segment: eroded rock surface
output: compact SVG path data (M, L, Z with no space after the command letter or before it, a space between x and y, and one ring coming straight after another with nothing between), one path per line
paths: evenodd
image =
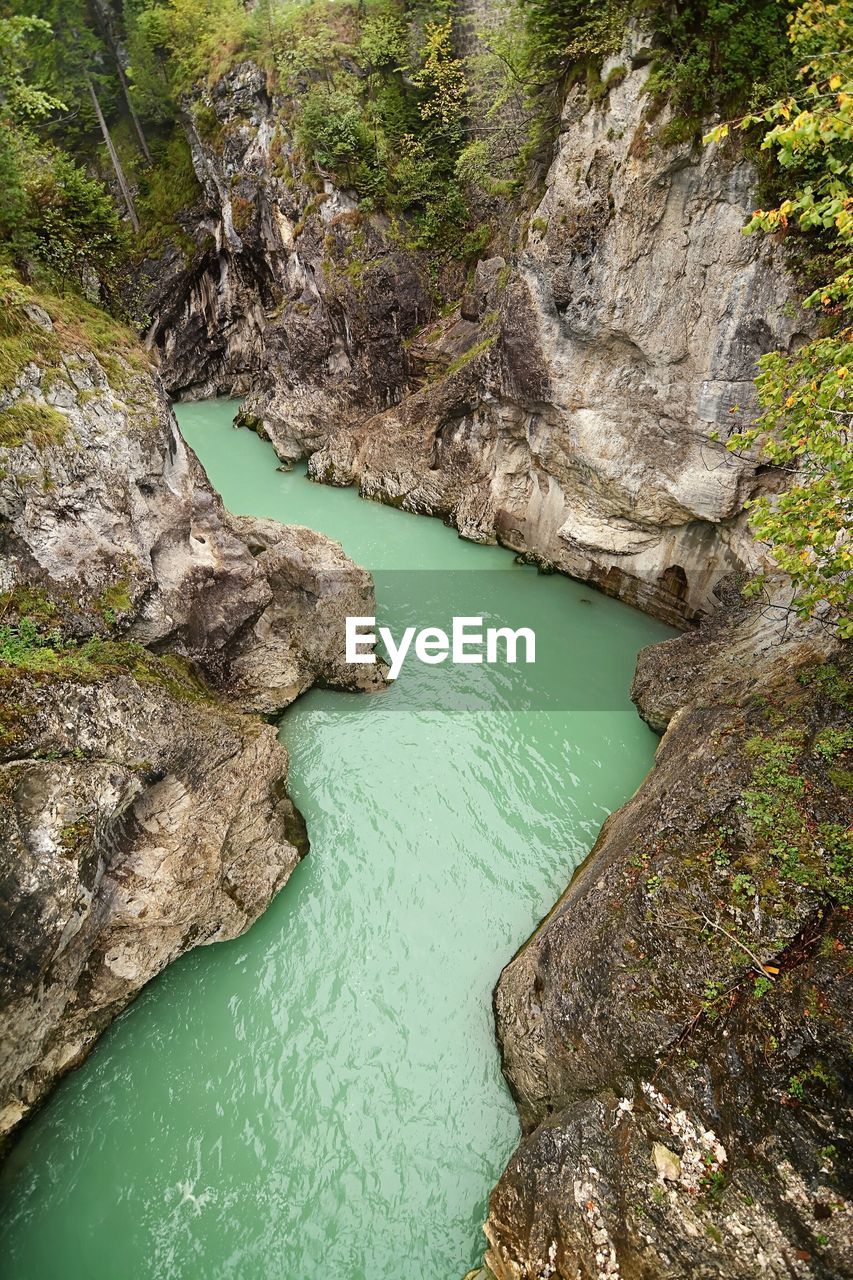
M0 1137L14 1129L63 1072L80 1063L99 1034L150 978L190 947L236 936L257 919L307 849L304 828L285 792L287 760L273 729L245 711L278 712L316 681L348 690L377 686L376 668L345 667L344 617L375 611L371 579L331 541L313 531L229 516L182 437L150 369L119 357L75 351L49 371L32 363L0 404L37 425L0 452L0 582L4 649L0 661L0 908L3 918L0 964Z
M129 672L102 670L87 678L40 679L3 671L3 699L21 718L5 724L0 761L3 934L0 1009L0 1134L10 1131L66 1070L80 1063L100 1034L152 976L193 946L238 936L257 919L307 850L304 829L284 790L288 761L273 728L232 711L184 673L154 660Z
M282 458L298 459L320 445L338 425L362 420L395 402L409 383L405 339L428 320L433 305L418 263L392 239L386 218L358 213L356 199L300 165L288 127L289 103L269 94L265 72L246 61L215 86L203 108L209 124L204 136L190 115L184 122L205 201L187 220L199 248L189 268L177 253L150 264L146 309L153 316L148 340L159 352L164 379L172 394L196 397L253 392L245 408L245 419L271 435Z
M578 86L569 94L544 198L531 215L520 254L480 262L454 317L436 321L418 257L403 250L383 218L362 213L348 194L301 168L289 135L287 104L270 96L263 72L247 62L216 86L205 109L216 124L204 137L188 122L195 163L208 202L195 223L200 252L190 271L164 272L149 307L155 316L152 332L169 386L198 394L249 389L244 418L271 438L282 459L312 455L312 474L411 509L442 516L473 540L505 542L676 623L694 620L713 604L713 590L722 574L760 559L742 516L746 500L775 481L748 459L734 459L714 437L748 418L754 406L752 380L759 355L795 343L799 325L785 305L795 293L779 246L741 232L754 200L755 172L737 153L663 141L667 112L654 114L644 91L648 67L636 66L595 105ZM640 35L630 33L625 48L601 73L630 65Z
M487 1260L498 1280L619 1276L623 1278L813 1276L851 1275L853 1246L849 1197L850 1103L844 1028L850 1018L849 949L849 776L841 743L849 728L850 672L826 658L833 641L820 630L784 645L782 620L748 613L717 624L708 637L689 635L650 650L641 659L634 693L651 724L668 725L651 776L631 802L606 822L598 843L551 914L503 973L494 995L505 1072L518 1104L525 1138L493 1193L486 1231L492 1246Z
M467 538L499 541L553 563L673 622L694 618L712 606L712 592L722 572L758 558L741 512L763 482L751 460L734 460L712 436L746 420L754 407L752 380L759 355L796 339L796 322L785 316L791 286L779 249L742 235L756 179L749 165L709 148L660 145L665 119L647 120L646 68L636 70L610 92L607 106L590 106L581 89L573 89L566 104L559 144L543 201L532 217L526 247L512 273L501 262L481 265L482 298L466 298L462 314L479 319L464 352L439 385L428 385L381 416L338 431L312 460L312 474L335 483L358 483L365 493L449 518Z

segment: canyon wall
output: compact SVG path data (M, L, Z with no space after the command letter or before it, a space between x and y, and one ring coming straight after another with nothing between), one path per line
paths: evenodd
M473 540L503 542L682 625L713 607L713 586L726 571L754 567L760 555L745 528L744 502L774 482L752 459L735 459L715 437L748 420L755 406L752 380L760 354L798 341L792 286L779 245L741 233L757 184L751 165L734 152L667 141L668 112L650 106L640 38L634 33L601 73L612 86L599 103L577 86L569 92L544 196L529 218L523 249L511 262L488 257L479 263L458 310L443 318L434 314L419 255L404 252L383 217L363 213L327 179L304 173L287 131L288 104L269 98L263 73L246 63L218 85L207 104L218 125L206 143L192 125L193 155L209 201L197 266L178 280L161 276L150 340L160 347L166 383L179 392L248 391L245 419L269 435L282 459L310 455L313 476L335 484L358 484L364 495L444 518Z
M848 832L853 813L847 775L827 745L850 730L850 664L825 630L788 628L782 615L735 607L702 630L659 645L641 654L633 693L641 712L663 736L654 769L635 797L605 823L596 845L551 913L502 974L493 998L504 1071L519 1109L524 1137L492 1195L487 1223L489 1273L501 1280L620 1277L626 1280L850 1276L853 1272L853 1205L846 1173L852 1136L844 1027L850 1018Z
M34 341L64 347L51 367L31 361L0 400L0 584L3 632L0 656L0 906L3 918L0 982L0 1137L12 1131L62 1074L83 1060L96 1038L151 977L192 946L237 936L259 916L308 848L304 827L286 794L287 757L273 727L247 712L277 712L317 680L331 687L364 688L366 669L343 666L345 616L374 612L372 582L331 542L313 531L228 515L180 435L158 382L137 351L97 353L79 346L39 305L27 307Z

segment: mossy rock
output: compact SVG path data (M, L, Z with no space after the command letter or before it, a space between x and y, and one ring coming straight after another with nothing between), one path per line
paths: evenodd
M53 406L23 398L18 400L0 412L0 448L13 449L31 441L38 449L63 443L68 427L68 418Z

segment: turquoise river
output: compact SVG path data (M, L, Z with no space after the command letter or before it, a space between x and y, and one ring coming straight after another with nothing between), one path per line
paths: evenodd
M314 486L301 471L281 473L270 445L232 426L232 402L179 406L180 426L231 510L312 526L336 539L376 576L379 624L432 626L455 612L527 625L537 633L537 666L427 667L411 663L388 692L365 696L314 690L286 712L280 729L291 756L290 791L307 819L313 850L257 925L242 939L189 953L148 987L27 1128L4 1168L0 1275L6 1280L456 1280L482 1256L487 1195L518 1139L517 1117L499 1069L490 997L499 972L561 892L607 815L632 793L651 766L656 741L633 710L627 692L638 649L671 633L663 626L568 579L518 565L509 551L465 543L441 523L360 500L354 491Z

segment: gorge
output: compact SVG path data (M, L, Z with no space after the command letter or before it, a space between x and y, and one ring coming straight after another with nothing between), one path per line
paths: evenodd
M800 607L798 560L754 533L762 499L780 504L814 456L725 444L759 417L755 372L765 353L814 362L778 395L775 424L830 384L831 433L846 431L843 302L829 283L816 311L798 305L825 265L792 235L743 236L742 226L780 198L757 145L700 137L721 115L678 81L713 15L684 32L667 9L571 3L573 54L519 97L497 91L513 46L490 5L298 4L252 10L221 0L240 30L217 43L197 20L188 46L210 61L174 94L175 133L188 166L154 231L145 231L120 306L146 337L19 266L28 246L4 268L0 507L3 843L0 1128L11 1139L3 1173L5 1274L20 1280L57 1276L389 1278L405 1268L441 1280L473 1267L482 1280L834 1277L853 1274L849 1164L850 669L843 628L845 572L826 570L817 606ZM396 635L470 616L536 634L536 664L388 668L346 661L346 618L379 618ZM806 523L802 563L847 564L849 497L829 487ZM754 69L785 21L765 2L731 21ZM563 12L545 0L522 0L518 27L532 40ZM155 46L154 84L184 45ZM132 50L143 28L117 7ZM506 178L515 133L522 178Z
M488 997L498 969L549 906L605 816L638 785L651 762L655 738L632 710L627 694L636 649L667 634L665 628L560 577L543 578L502 551L466 545L441 526L276 472L271 447L229 428L236 404L178 406L183 430L233 508L260 516L312 521L374 572L379 610L391 621L454 610L474 597L503 616L515 608L560 642L540 656L527 700L500 668L456 669L476 678L466 702L442 669L408 665L393 690L368 697L316 691L287 711L280 730L290 758L288 789L307 820L312 852L249 936L188 956L145 993L27 1131L4 1168L6 1266L21 1280L67 1272L69 1256L80 1276L137 1275L152 1265L164 1276L249 1274L395 1276L407 1258L426 1274L462 1276L481 1254L486 1194L515 1142L517 1127L494 1048ZM80 1234L80 1222L101 1222L97 1235ZM122 1187L119 1205L106 1208L111 1186Z

